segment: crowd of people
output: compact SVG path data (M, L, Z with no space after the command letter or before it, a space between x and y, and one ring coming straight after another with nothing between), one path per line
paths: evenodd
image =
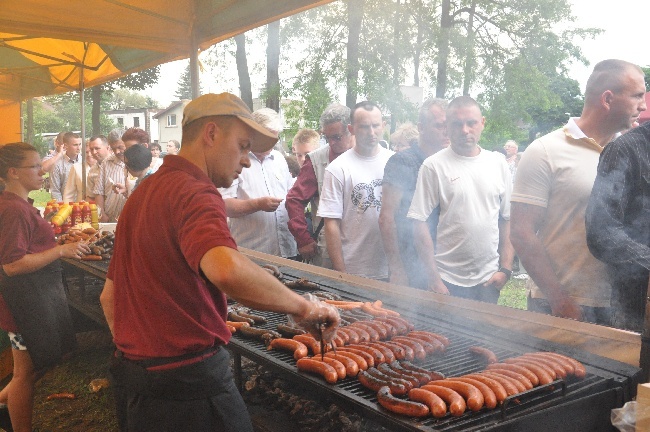
M118 222L115 248L100 301L118 349L110 367L115 383L118 420L123 430L253 430L234 383L224 347L231 335L226 326L226 295L248 306L287 314L317 337L330 340L340 319L334 307L297 295L236 250L239 246L363 277L495 304L518 256L528 275L528 310L637 331L642 331L650 264L650 123L638 126L638 115L646 109L644 74L638 66L617 59L597 63L587 83L583 112L559 129L536 139L521 154L515 141L507 141L499 153L480 146L486 120L477 101L468 96L427 99L420 108L417 125L404 123L391 137L388 148L383 140L385 124L380 107L367 100L351 108L335 103L326 108L320 118L320 131L302 129L294 136L289 156L276 147L283 127L279 113L265 107L252 113L239 98L228 93L203 95L188 104L184 111L181 142L167 142L165 159L145 131L135 128L92 137L86 144L86 167L80 165L81 138L70 131L57 136L53 154L41 160L35 148L22 142L0 146L0 294L0 327L10 332L15 376L0 393L0 414L8 408L15 430L31 430L32 393L38 374L74 347L57 258L78 258L86 251L83 243L56 246L48 225L28 202L28 193L43 186L43 175L48 171L54 200L94 200L101 212L101 222ZM25 314L26 301L52 310L38 315Z

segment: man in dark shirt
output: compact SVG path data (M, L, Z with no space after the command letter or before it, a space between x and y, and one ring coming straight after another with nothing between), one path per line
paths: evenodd
M449 145L445 127L447 101L434 98L425 101L420 109L418 126L419 134L418 144L406 150L397 153L390 158L385 168L383 181L382 206L379 222L384 246L388 259L391 283L410 286L422 289L427 289L427 280L423 265L420 261L414 245L412 221L406 217L414 192L420 167L426 158ZM432 238L435 243L438 212L434 211L427 221Z
M587 240L590 251L598 259L608 264L608 269L613 289L611 300L614 326L639 332L643 330L644 314L650 266L650 121L629 131L605 147L600 157L596 179L592 191L586 213Z

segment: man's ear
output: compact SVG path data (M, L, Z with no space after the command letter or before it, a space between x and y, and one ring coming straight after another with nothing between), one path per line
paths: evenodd
M219 133L219 128L215 122L209 122L204 126L203 133L203 141L210 146L213 146L215 142L214 143L215 136Z
M613 92L611 90L607 90L601 94L601 104L608 109L611 108L611 104L614 96Z

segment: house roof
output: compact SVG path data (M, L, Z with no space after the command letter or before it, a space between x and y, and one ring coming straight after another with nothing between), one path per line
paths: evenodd
M189 103L189 101L187 100L181 100L183 101L178 101L172 102L168 108L162 110L152 117L157 119L165 114L181 105L183 105Z

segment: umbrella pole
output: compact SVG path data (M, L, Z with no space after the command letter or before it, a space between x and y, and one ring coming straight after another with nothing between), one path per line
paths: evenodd
M641 342L640 359L639 363L642 370L641 382L645 383L650 381L650 281L649 279L645 308L644 325L641 337Z
M191 83L192 99L197 99L200 95L200 84L199 80L198 59L198 47L196 35L196 31L193 27L192 32L191 42L190 61L190 79Z
M84 69L82 65L80 68L80 82L79 86L80 90L80 99L81 127L81 131L82 145L81 154L82 174L81 172L82 180L82 197L77 197L77 201L85 201L86 193L86 150L85 127L85 109L84 86Z

